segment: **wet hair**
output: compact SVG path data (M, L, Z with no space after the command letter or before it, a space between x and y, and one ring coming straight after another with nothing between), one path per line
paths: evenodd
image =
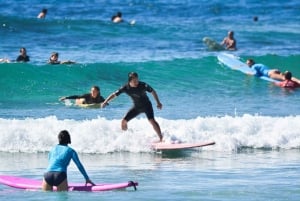
M51 58L53 56L57 56L58 57L59 56L58 52L52 52L51 54Z
M95 85L96 86L92 86L92 88L96 89L99 93L100 92L100 88L99 87Z
M135 72L132 72L128 73L128 79L129 83L133 78L138 78L138 74Z
M116 16L118 17L122 17L122 13L121 12L117 12Z
M26 48L25 47L21 47L20 50L21 53L23 49L25 53L26 52Z
M47 14L47 9L45 8L41 10L43 11L42 12L46 14Z
M292 73L288 71L287 70L284 74L285 79L287 80L291 80L292 76Z
M256 62L252 59L250 58L246 60L248 61L253 64L252 65L256 64L254 63Z
M71 143L71 138L69 132L66 130L62 130L58 135L59 144L62 145L72 144Z

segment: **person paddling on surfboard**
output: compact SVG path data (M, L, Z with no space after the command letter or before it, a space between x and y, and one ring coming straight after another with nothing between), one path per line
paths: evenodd
M76 99L76 104L94 104L101 103L105 100L103 96L101 96L100 88L97 86L93 86L91 89L90 93L85 94L81 95L74 95L60 98L60 99L58 100L63 101L67 99Z
M127 113L121 122L121 126L122 130L127 130L127 122L134 118L141 113L145 113L150 123L153 127L158 136L161 142L163 138L160 127L154 118L154 114L152 104L149 99L146 93L147 92L152 94L157 104L157 109L162 109L162 105L155 90L149 85L144 82L139 81L137 72L132 72L128 74L128 82L119 89L113 93L109 95L106 99L101 105L102 109L113 99L118 96L122 93L125 93L132 98L134 105Z
M263 64L256 64L254 60L252 59L247 59L246 63L251 69L255 70L256 73L254 75L258 77L263 76L264 76L277 80L282 81L286 80L285 79L284 73L277 69L270 69L266 66ZM299 84L300 84L300 80L294 77L292 77L291 80Z
M50 57L48 61L48 64L53 64L51 65L58 64L75 64L76 62L68 60L66 61L60 61L58 60L59 54L57 52L53 52Z
M80 161L76 151L68 146L68 144L71 144L71 138L69 132L63 129L58 136L59 144L52 148L52 149L49 153L48 157L49 161L49 165L45 174L44 172L44 177L42 185L42 189L46 191L53 191L53 186L57 186L57 191L68 191L67 171L67 167L72 159L84 177L86 181L86 186L88 183L94 186L95 185L89 178L83 166Z

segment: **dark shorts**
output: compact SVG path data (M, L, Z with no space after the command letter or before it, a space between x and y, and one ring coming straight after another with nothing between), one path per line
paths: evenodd
M128 111L124 118L127 122L134 118L141 113L145 113L149 121L149 119L154 119L154 114L152 104L150 103L151 104L146 104L145 107L135 107L135 106Z
M57 186L63 182L67 177L67 176L66 172L47 172L45 173L44 174L44 178L48 185L49 184L51 186Z

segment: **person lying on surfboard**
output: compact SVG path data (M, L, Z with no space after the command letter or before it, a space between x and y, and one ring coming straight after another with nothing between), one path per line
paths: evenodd
M270 69L266 66L263 64L256 64L254 60L252 59L247 59L246 63L251 69L255 70L256 73L254 75L258 77L263 76L264 76L277 80L282 81L286 80L285 79L284 73L277 69ZM300 84L300 80L294 77L292 77L291 80L299 84Z
M228 50L237 50L236 45L236 41L234 37L234 33L233 31L229 31L227 37L225 37L221 43L222 46L226 46L224 47Z
M53 52L50 57L48 61L48 64L53 64L51 65L60 64L75 64L76 62L68 60L66 61L60 61L58 60L59 54L57 52Z
M153 127L158 136L161 142L163 138L160 127L154 118L154 114L152 104L147 96L146 91L152 94L157 104L157 109L162 109L162 105L155 90L151 86L144 82L139 81L137 72L132 72L128 74L128 82L119 89L113 93L109 95L106 99L101 105L102 109L113 99L118 96L122 93L125 93L132 98L134 105L127 113L121 122L121 126L122 130L127 130L127 122L134 118L141 113L145 113L150 123Z
M59 144L53 147L49 153L48 157L49 161L49 165L44 174L44 177L42 185L42 189L46 191L53 191L53 186L57 186L57 191L68 191L67 168L72 158L75 163L77 167L86 180L86 184L90 184L94 186L96 185L91 181L79 159L77 152L75 150L68 146L68 144L71 144L71 138L69 132L63 129L58 135Z
M295 88L300 87L300 84L292 80L292 73L288 71L287 70L284 74L284 76L285 80L278 83L274 83L275 85L285 88Z
M62 97L58 100L63 101L67 99L76 99L76 104L90 104L101 103L105 101L104 97L102 96L101 95L100 88L97 86L93 86L91 89L90 93L88 93L81 95L75 95L64 97Z

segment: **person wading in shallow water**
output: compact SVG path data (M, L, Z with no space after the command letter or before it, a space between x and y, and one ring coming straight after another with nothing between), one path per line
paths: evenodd
M52 149L49 153L48 157L49 161L49 165L45 174L44 172L44 177L42 185L42 189L46 191L53 191L53 186L57 186L57 191L68 191L67 171L67 167L72 159L86 180L86 184L90 184L95 185L89 178L83 166L80 161L78 156L75 150L68 146L68 144L71 144L71 138L69 132L63 129L58 136L59 144L52 148Z

